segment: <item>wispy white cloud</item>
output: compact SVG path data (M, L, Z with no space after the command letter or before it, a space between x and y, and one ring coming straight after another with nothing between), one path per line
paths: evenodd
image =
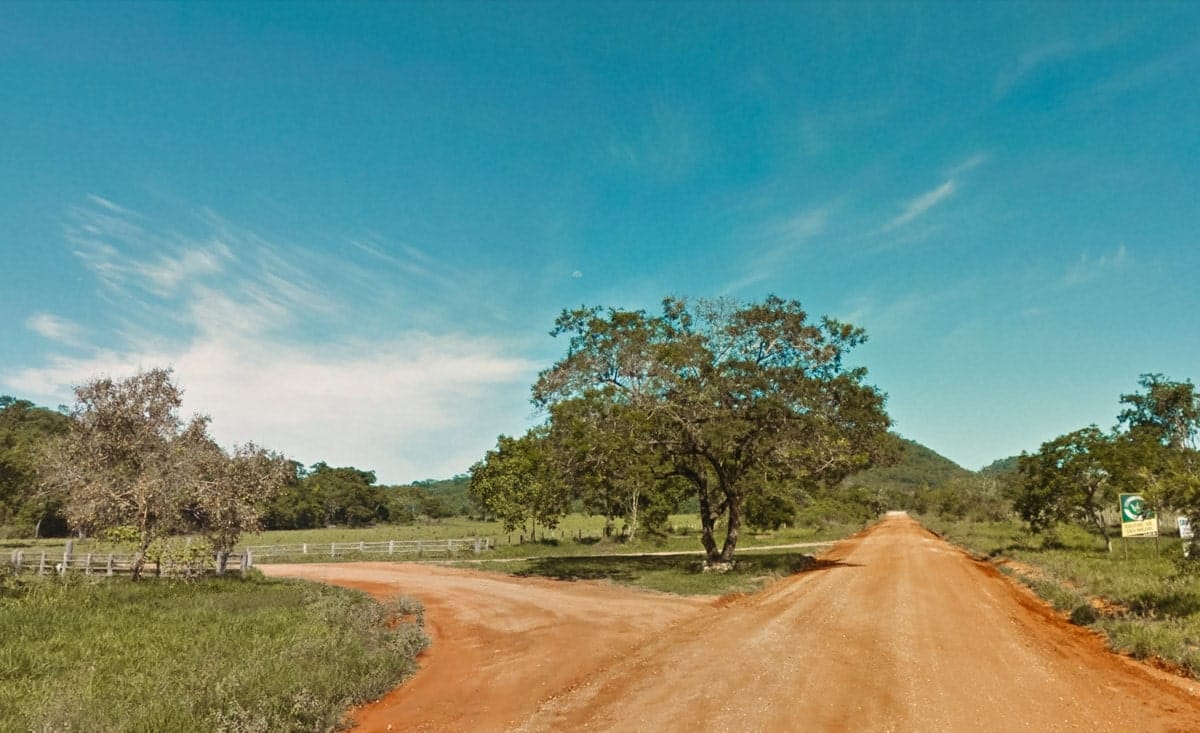
M71 321L49 313L41 313L34 315L27 319L26 324L28 328L41 336L54 342L70 346L76 346L81 344L82 328L77 324Z
M942 183L935 187L907 201L900 213L889 220L873 233L878 234L888 232L904 226L924 216L933 209L958 193L961 187L960 182L966 174L981 166L991 158L987 152L977 152L951 167Z
M884 225L883 231L887 231L904 225L923 215L935 206L954 194L957 189L955 179L951 178L934 188L909 201L904 208L903 212Z
M993 86L993 93L996 98L1003 98L1039 69L1068 59L1082 52L1077 43L1063 39L1043 44L1019 54L1015 60L998 74Z
M94 206L72 208L65 235L75 249L75 253L107 289L119 295L126 295L133 291L141 291L160 296L168 295L187 283L222 273L234 256L228 245L223 240L197 241L184 238L174 233L164 233L148 229L142 216L95 195L88 197Z
M991 156L988 152L978 152L970 156L950 169L948 176L952 180L958 178L964 174L973 170L979 167L990 160Z
M102 347L78 344L79 327L50 313L31 317L26 326L57 343L81 349L71 355L48 354L41 364L0 372L0 386L49 405L70 400L71 387L102 374L122 376L156 366L173 366L185 394L185 408L212 415L214 436L227 445L252 439L304 462L324 461L374 470L388 483L465 471L494 441L497 433L523 431L530 414L526 398L538 366L495 337L472 335L452 326L430 330L401 319L381 328L376 312L400 304L389 295L408 291L405 283L427 281L406 264L422 262L431 273L441 265L411 245L388 251L378 242L356 243L359 260L270 241L208 213L200 217L199 235L190 237L109 202L94 201L72 212L68 238L103 290L118 293L109 316L119 327L91 339Z
M1063 278L1063 283L1068 286L1076 285L1096 279L1110 272L1118 270L1124 266L1128 257L1127 247L1122 242L1112 253L1093 258L1086 252L1081 254L1078 260L1069 266Z

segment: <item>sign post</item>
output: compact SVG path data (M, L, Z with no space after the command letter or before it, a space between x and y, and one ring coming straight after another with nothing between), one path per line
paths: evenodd
M1155 513L1147 508L1143 497L1139 494L1127 494L1121 493L1119 498L1121 521L1121 534L1125 548L1126 557L1128 557L1128 548L1125 538L1134 537L1158 537L1158 521Z

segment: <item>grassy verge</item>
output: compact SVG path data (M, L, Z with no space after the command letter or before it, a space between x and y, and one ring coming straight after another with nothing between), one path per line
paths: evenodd
M997 523L951 522L925 517L926 526L955 543L996 562L1080 625L1091 625L1106 634L1113 648L1139 658L1158 657L1193 677L1200 677L1200 574L1181 572L1177 559L1182 553L1178 538L1131 539L1126 546L1118 539L1111 554L1097 537L1076 527L1063 527L1049 535L1032 535L1017 522Z
M415 669L415 656L426 645L419 605L403 599L384 606L359 593L319 585L257 577L212 579L186 584L167 581L134 583L121 578L96 581L79 575L62 578L3 580L0 591L0 731L325 731L337 725L349 705L378 697Z

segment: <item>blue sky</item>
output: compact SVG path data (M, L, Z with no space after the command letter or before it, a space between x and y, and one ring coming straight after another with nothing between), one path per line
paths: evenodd
M665 295L759 299L771 292L866 328L871 340L855 354L888 398L898 431L973 469L1088 424L1113 425L1120 394L1135 391L1139 373L1160 371L1177 380L1200 378L1200 229L1200 5L1193 3L358 3L46 3L0 3L0 391L50 406L70 402L70 386L95 376L173 365L190 409L212 415L214 436L226 444L254 440L300 460L375 469L384 483L463 473L503 433L521 433L535 418L527 398L532 381L565 347L547 335L559 310L583 304L654 309Z

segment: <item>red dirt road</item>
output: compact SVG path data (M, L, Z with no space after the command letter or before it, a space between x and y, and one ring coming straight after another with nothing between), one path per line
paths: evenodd
M385 563L265 566L263 572L333 582L382 595L404 593L423 600L434 642L417 675L382 700L353 713L361 731L906 731L1200 731L1200 686L1107 652L1097 636L1063 621L1023 589L936 538L907 516L890 516L867 531L835 546L814 570L782 580L756 595L714 601L642 593L600 583L565 583L430 566Z

